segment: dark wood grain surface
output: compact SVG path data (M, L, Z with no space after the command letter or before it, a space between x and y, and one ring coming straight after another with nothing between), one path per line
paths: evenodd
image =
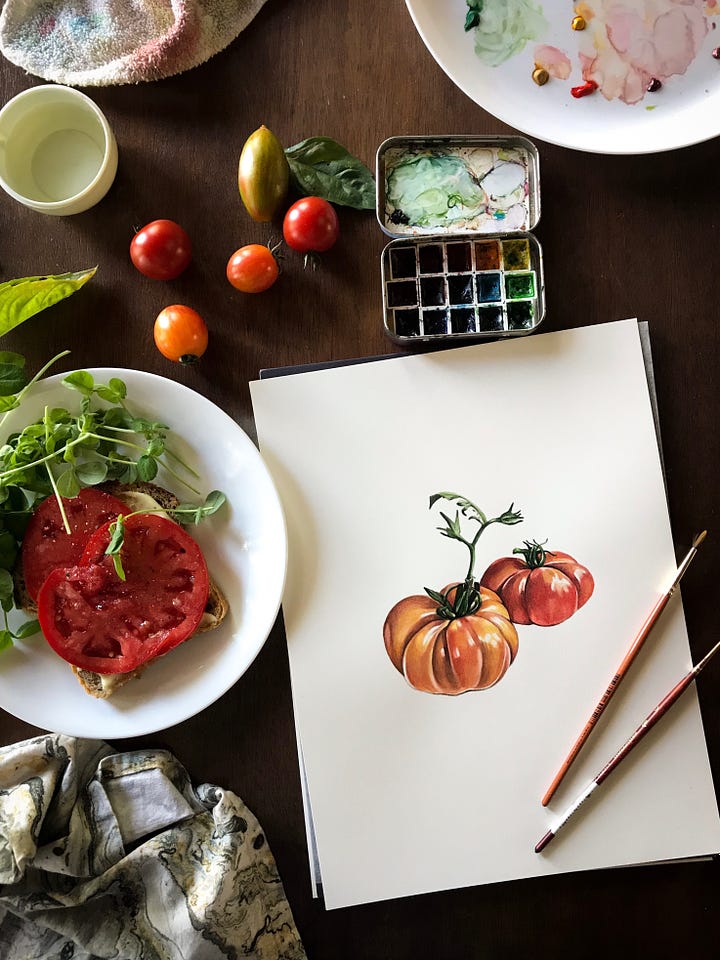
M225 52L185 75L152 84L87 90L109 117L119 142L120 167L112 190L96 208L71 218L38 215L0 194L0 279L99 266L97 277L78 295L38 316L5 340L5 347L23 352L34 368L63 347L73 350L62 369L109 365L150 371L186 384L222 407L255 439L248 384L261 368L393 352L397 349L383 336L379 258L386 241L372 212L341 211L341 239L316 272L304 271L299 257L286 257L280 281L267 294L246 297L233 291L223 276L228 255L245 242L265 242L280 229L251 222L241 205L235 183L239 152L248 134L263 122L287 145L315 134L339 139L372 168L377 145L393 134L511 132L456 89L424 48L402 1L269 0L257 18ZM720 866L717 861L592 872L460 890L330 912L311 899L284 631L279 620L255 663L228 693L197 717L156 734L116 745L168 747L185 764L195 782L215 782L238 792L258 816L270 840L302 936L311 960L595 957L610 952L619 957L716 958L720 921ZM720 212L715 185L720 158L719 140L655 156L596 156L536 142L540 151L543 213L536 233L544 248L548 308L545 332L637 315L650 324L672 526L678 555L685 553L694 533L707 527L709 538L683 585L686 618L696 659L718 638L716 572L720 566L718 329ZM127 247L136 227L161 216L182 222L194 240L195 259L183 277L167 284L142 278L131 265ZM190 303L206 317L211 330L210 347L201 364L191 370L165 361L152 344L152 324L159 309L171 302ZM715 783L720 784L720 672L714 663L698 684ZM0 101L40 82L4 60L0 65ZM0 710L0 741L7 744L39 732ZM449 811L438 810L436 842L461 827Z

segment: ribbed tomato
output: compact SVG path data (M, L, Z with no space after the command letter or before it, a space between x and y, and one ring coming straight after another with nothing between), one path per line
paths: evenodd
M589 570L568 554L557 551L546 551L542 545L535 542L525 541L525 548L517 548L514 552L523 556L504 557L493 562L480 579L481 585L497 593L507 608L511 620L517 624L534 624L542 626L551 626L565 621L587 602L594 590L594 580Z
M447 603L439 605L438 600L430 596L417 595L407 597L397 603L388 614L383 629L385 646L392 663L414 688L429 693L455 695L492 686L504 676L518 652L518 635L503 604L495 593L483 587L479 588L480 604L472 614L448 618L449 609L455 602L458 584L451 584L440 591Z

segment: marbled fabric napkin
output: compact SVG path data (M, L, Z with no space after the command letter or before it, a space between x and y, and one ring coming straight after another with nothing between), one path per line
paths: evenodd
M180 73L204 62L230 44L257 14L266 0L71 0L6 0L0 19L0 51L9 60L35 76L71 86L102 86L155 80Z
M231 792L206 784L194 789L184 768L166 750L117 753L105 742L49 734L0 749L0 959L5 960L216 960L243 957L265 960L305 960L305 954L273 858L259 823L241 800Z

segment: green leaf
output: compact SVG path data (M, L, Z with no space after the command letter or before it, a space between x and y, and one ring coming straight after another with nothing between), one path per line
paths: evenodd
M107 464L101 460L91 460L77 465L76 470L77 479L84 486L93 486L103 482L106 478L108 469Z
M95 275L96 267L89 270L42 277L32 277L13 279L0 284L0 336L4 335L37 313L72 295Z
M109 531L111 535L108 545L105 551L106 555L112 555L119 552L124 542L124 534L125 528L122 515L110 525Z
M5 629L0 631L0 651L8 649L13 646L13 641L12 636L9 630Z
M342 145L327 137L313 137L296 144L285 151L294 185L299 192L312 196L318 196L336 204L362 209L374 209L376 204L375 182L371 171Z
M7 570L12 570L17 556L18 550L15 536L8 530L2 530L0 533L0 568Z
M5 569L0 569L0 601L10 598L12 599L14 592L14 585L13 578L9 571Z
M191 503L181 503L174 509L168 512L177 522L184 523L198 524L205 518L214 514L223 506L227 499L224 493L214 489L206 498L203 504L199 505Z
M90 373L86 371L76 371L63 378L62 382L64 386L77 391L87 397L92 395L94 388L94 379Z
M57 479L56 483L57 489L60 495L65 498L72 498L78 495L81 488L76 471L72 466L62 472Z
M158 469L157 463L153 457L145 455L142 455L137 462L137 474L140 480L145 482L152 481L155 477L157 475Z
M0 396L7 397L19 393L28 382L28 378L22 366L17 364L0 361Z
M8 351L0 351L0 363L4 363L13 364L20 367L25 367L26 361L25 357L19 354Z
M21 640L37 634L40 632L40 626L37 619L33 619L24 622L15 630L13 635L16 640Z
M124 542L125 528L122 515L110 525L110 540L106 549L105 554L112 557L113 565L116 573L120 580L125 581L126 577L122 563L120 552Z
M121 380L117 378L111 378L108 385L98 385L96 388L97 395L108 402L116 404L127 397L127 389L125 383Z

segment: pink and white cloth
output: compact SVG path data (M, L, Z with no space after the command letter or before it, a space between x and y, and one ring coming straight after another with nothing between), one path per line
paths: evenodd
M0 51L9 60L29 73L47 80L74 86L101 86L151 81L178 74L202 63L228 46L258 13L266 0L6 0L0 15Z

